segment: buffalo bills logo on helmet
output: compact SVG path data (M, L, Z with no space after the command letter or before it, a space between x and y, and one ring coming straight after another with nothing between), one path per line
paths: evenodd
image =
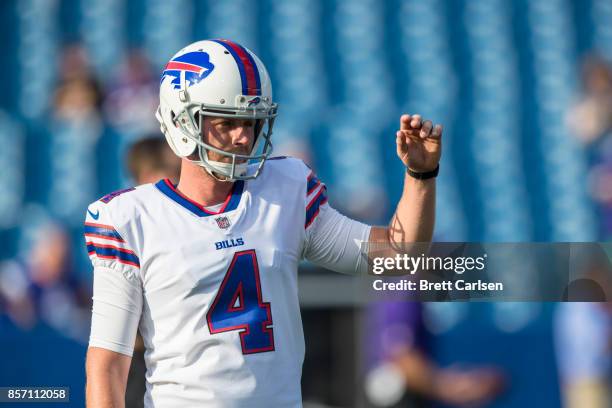
M256 105L260 103L261 99L260 97L255 97L248 101L248 102L247 106L250 107Z
M184 71L186 88L198 83L208 76L214 70L214 66L210 61L209 53L199 51L183 54L171 60L165 67L162 75L161 82L168 76L173 78L171 82L174 89L181 89L181 73Z

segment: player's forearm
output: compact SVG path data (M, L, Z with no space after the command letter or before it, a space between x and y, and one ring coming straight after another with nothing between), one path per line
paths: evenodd
M402 196L399 202L395 213L391 220L388 229L388 238L391 244L395 244L419 242L430 242L433 235L435 216L436 179L418 180L406 174L404 182L404 187Z
M87 408L123 408L125 405L125 391L117 381L113 379L113 375L109 373L100 373L97 375L88 375L86 395L87 403Z
M86 371L87 371L86 400L88 408L125 408L125 394L129 369L129 362L114 360L110 361L105 358L100 356L90 348L88 352Z
M88 369L86 396L88 408L125 408L125 385L122 385L118 379L118 375L114 374L112 370L106 370L98 369L91 372Z

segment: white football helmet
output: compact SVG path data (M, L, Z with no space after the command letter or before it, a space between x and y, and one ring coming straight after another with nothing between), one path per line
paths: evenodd
M270 78L264 65L253 52L230 40L216 39L192 43L175 54L164 68L160 84L160 103L156 116L167 141L172 149L179 157L186 158L206 169L215 178L226 181L253 179L257 177L265 161L272 152L271 138L273 125L277 110L277 104L272 101L272 90ZM255 142L250 154L244 155L223 151L203 142L201 135L203 116L208 116L247 119L255 119ZM229 163L209 160L208 151L212 151L232 159ZM198 151L199 160L187 158ZM263 128L267 124L266 132Z

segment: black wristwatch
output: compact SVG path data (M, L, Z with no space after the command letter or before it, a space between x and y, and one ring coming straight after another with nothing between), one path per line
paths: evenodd
M434 170L426 172L417 172L410 170L407 166L406 170L408 175L416 179L421 180L426 180L428 179L437 177L439 172L439 163Z

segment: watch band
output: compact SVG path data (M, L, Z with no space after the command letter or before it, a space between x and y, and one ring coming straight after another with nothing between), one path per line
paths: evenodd
M428 179L437 177L439 172L439 163L434 170L426 172L417 172L410 170L407 166L406 170L408 175L416 179L421 180L426 180Z

